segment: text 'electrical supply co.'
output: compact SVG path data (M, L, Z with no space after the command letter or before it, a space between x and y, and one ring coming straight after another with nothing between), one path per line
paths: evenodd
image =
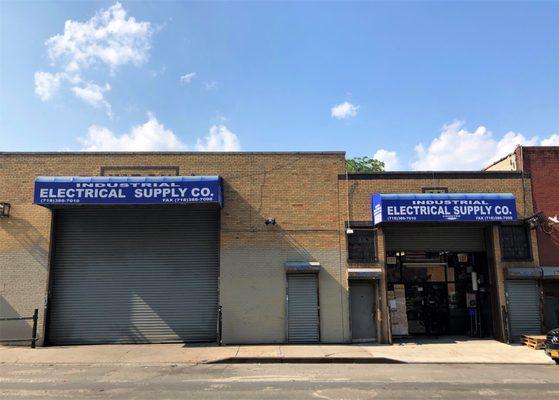
M374 194L372 198L373 217L375 224L382 222L399 221L403 222L410 221L513 221L517 219L515 200L514 196L510 194L426 194L408 195Z
M214 182L201 180L197 181L157 181L153 179L148 181L117 181L113 180L105 182L94 181L90 182L71 181L57 182L36 182L35 193L35 203L40 204L146 204L171 203L220 202L219 187Z

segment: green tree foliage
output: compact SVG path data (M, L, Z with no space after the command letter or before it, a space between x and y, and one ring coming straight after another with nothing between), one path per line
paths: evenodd
M353 173L368 173L384 171L385 163L379 160L365 156L363 157L358 157L346 160L346 168L348 172Z

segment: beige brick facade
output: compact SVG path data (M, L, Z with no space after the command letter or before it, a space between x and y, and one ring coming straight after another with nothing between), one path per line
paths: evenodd
M111 175L149 174L158 175L176 167L179 175L218 175L223 178L225 205L221 212L220 256L220 302L223 306L223 338L226 343L285 342L285 280L284 261L320 261L322 269L319 275L321 314L321 339L326 342L345 342L350 337L347 322L347 283L344 260L339 257L343 242L339 226L339 196L337 192L337 175L344 171L344 153L191 153L65 154L0 154L0 201L12 203L11 216L0 220L0 314L10 316L31 315L35 307L40 309L39 332L44 332L45 299L48 283L51 210L33 204L33 189L35 176L99 176L103 167ZM2 325L1 337L27 336L30 332L27 323L11 323ZM268 216L277 220L276 226L268 226L263 223Z
M518 219L522 219L533 215L533 210L530 179L518 173L500 172L486 173L479 172L455 173L451 172L447 173L442 172L404 173L383 173L366 176L360 175L349 175L348 181L344 176L340 176L339 185L341 198L339 203L349 204L349 210L339 217L341 221L372 221L371 194L376 193L422 193L424 188L447 188L449 193L512 193L516 198ZM489 250L489 257L494 260L495 271L497 276L497 286L500 305L506 305L505 292L505 269L509 267L529 267L539 265L536 232L531 230L531 242L533 259L529 261L506 262L502 260L500 247L498 225L494 224L491 229L492 235L493 249ZM385 290L386 282L381 282L380 286L382 294L381 313L383 340L389 341ZM378 232L378 262L366 266L373 267L384 267L385 263L384 231L379 227ZM349 192L349 198L346 197Z
M0 201L11 203L11 216L0 220L0 316L30 316L34 308L40 309L39 332L43 340L50 261L51 233L51 210L32 204L35 176L99 176L103 168L108 175L152 174L219 175L224 179L224 206L221 212L220 237L220 303L223 308L223 342L228 343L278 343L286 341L286 278L284 263L288 261L318 261L321 265L319 276L321 342L347 342L351 340L348 295L348 267L365 267L347 263L346 221L371 221L370 197L372 193L420 193L423 187L448 187L450 192L503 192L516 194L519 218L531 215L530 180L510 175L483 177L451 177L441 178L437 175L387 176L372 179L344 178L345 156L342 152L327 153L6 153L0 154ZM377 315L381 341L390 341L387 318L386 287L384 278L380 283L380 301ZM30 332L27 323L2 324L1 338L25 336ZM382 229L378 229L378 262L369 266L384 267L385 250ZM501 274L507 264L500 261L497 227L493 235L497 273ZM521 265L538 265L536 239L533 235L534 260ZM277 225L266 225L264 220L269 217L275 218ZM504 300L503 280L501 275L500 297Z

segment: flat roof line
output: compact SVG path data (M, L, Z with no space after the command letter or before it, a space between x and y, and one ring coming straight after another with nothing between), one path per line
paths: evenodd
M263 151L245 152L206 152L196 151L186 152L164 151L138 151L128 152L124 151L112 152L99 152L77 151L42 152L19 152L0 152L0 155L30 155L34 156L41 155L77 155L81 156L90 155L322 155L345 155L345 151L289 151L267 152Z
M382 171L384 172L362 173L349 173L347 176L349 180L364 180L387 179L473 179L484 179L507 178L522 178L522 173L515 171ZM337 179L346 180L346 174L339 174ZM529 174L524 173L524 177L529 177Z

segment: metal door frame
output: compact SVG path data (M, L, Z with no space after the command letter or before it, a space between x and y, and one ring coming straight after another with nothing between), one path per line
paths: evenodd
M51 218L49 237L50 238L48 258L46 292L44 298L44 312L42 332L43 346L48 346L51 344L49 335L50 331L51 308L50 303L52 296L55 277L54 268L56 255L54 250L56 243L56 221L60 210L79 207L73 206L49 207ZM221 260L221 214L222 207L216 207L213 205L205 205L201 207L213 209L215 207L217 214L217 291L218 306L215 311L217 316L216 333L216 344L222 345L222 310L220 302ZM112 205L100 206L92 205L79 208L94 209L112 209L116 208L137 209L146 209L144 210L166 208L166 209L191 207L201 205L177 205L170 204L168 205Z
M317 343L321 343L321 316L320 297L319 272L313 272L295 273L291 272L285 274L286 301L285 302L285 316L286 314L285 323L285 343L291 343L289 340L289 275L315 275L317 290L316 289L317 302L318 324L318 339ZM292 343L297 343L296 341Z
M380 287L378 279L365 280L353 279L348 279L348 289L349 299L348 303L349 315L349 328L350 338L351 342L358 343L361 341L372 342L379 342L379 335L380 323L378 318L380 310L379 306L380 304ZM375 303L373 305L374 321L376 337L369 339L361 339L354 340L353 337L352 322L351 303L351 299L350 288L351 282L364 282L370 282L373 289L373 296L372 298Z
M536 286L537 291L538 295L538 315L540 322L540 335L543 331L544 323L542 316L542 306L543 302L542 295L543 288L542 287L541 280L537 279L506 279L504 283L505 290L506 312L507 315L506 322L508 332L507 343L514 343L512 335L512 324L511 319L515 317L511 317L510 308L510 297L508 287L509 282L533 282Z

